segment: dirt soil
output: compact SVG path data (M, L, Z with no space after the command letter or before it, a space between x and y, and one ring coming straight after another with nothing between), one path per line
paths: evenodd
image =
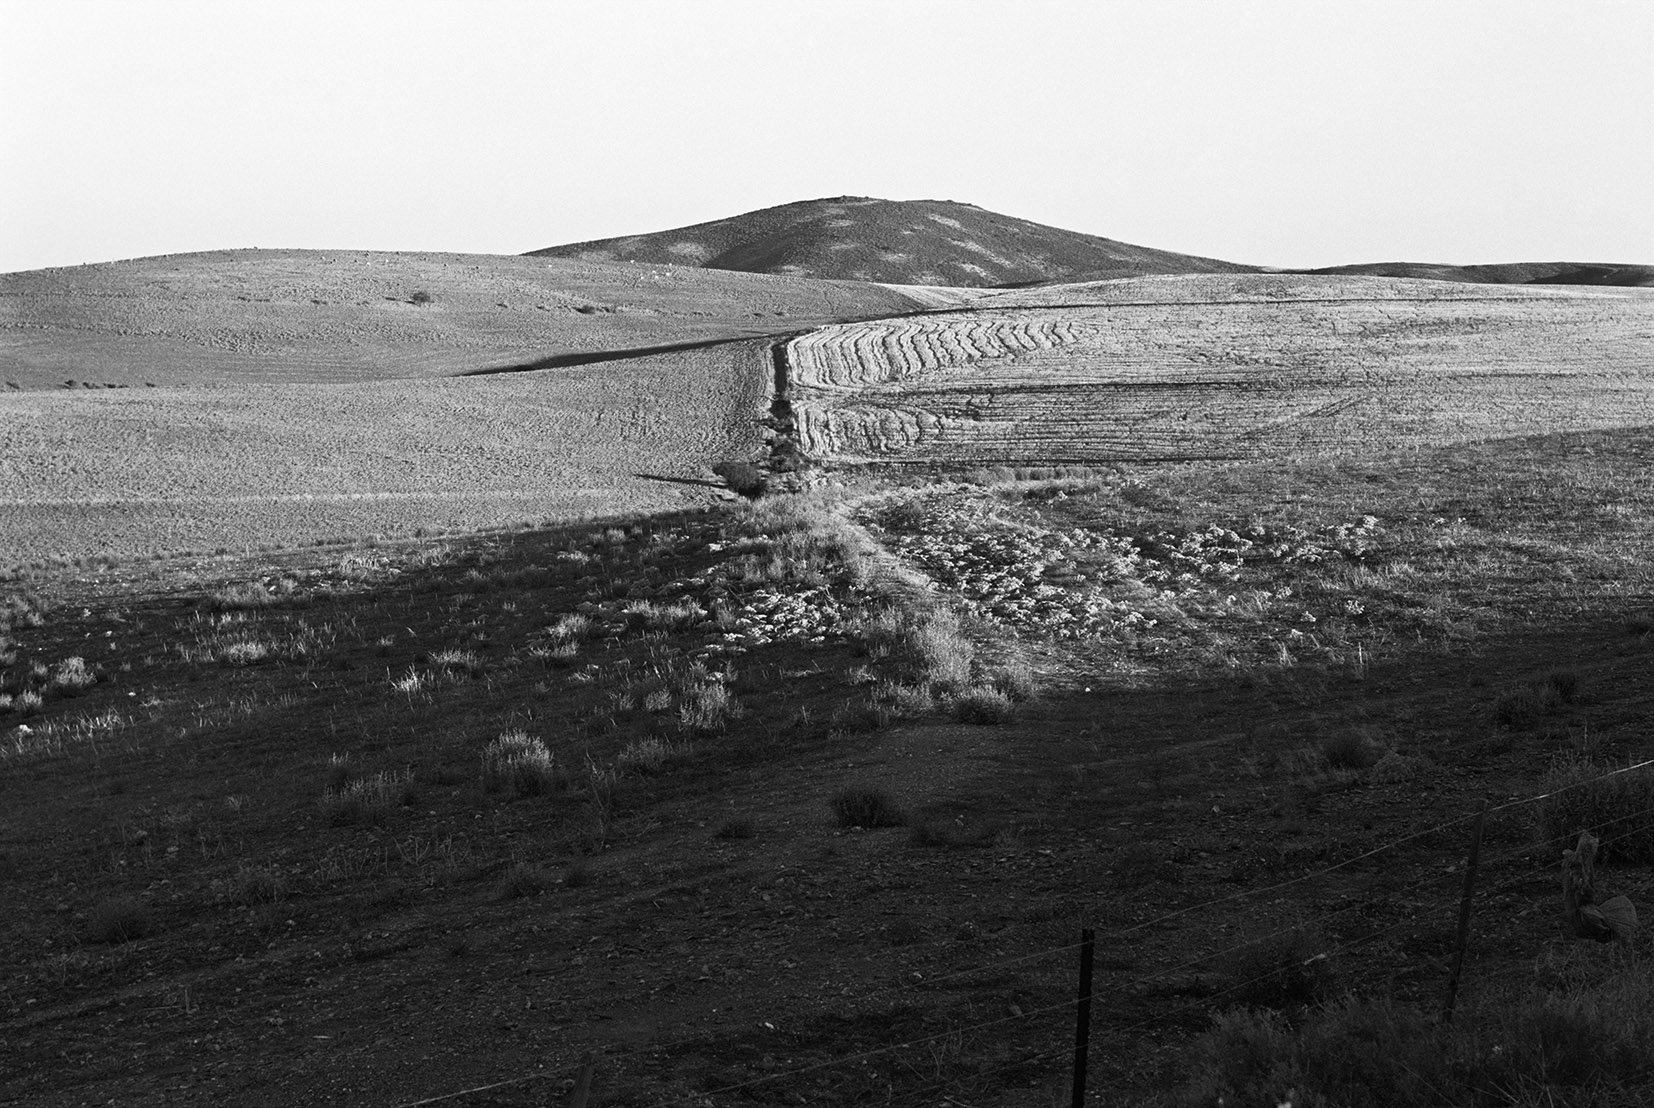
M1433 1004L1444 986L1471 812L1535 794L1550 760L1583 744L1613 760L1653 754L1654 639L1626 614L1654 608L1646 567L1619 556L1646 541L1654 500L1635 463L1645 442L1604 436L1461 449L1429 459L1235 471L1199 467L1004 489L1018 525L1174 527L1231 510L1265 512L1280 483L1300 524L1369 509L1384 520L1358 564L1245 562L1231 583L1172 585L1183 620L1104 638L1039 637L988 621L970 624L978 651L1024 650L1041 691L997 725L868 714L867 690L902 673L845 632L786 631L854 599L839 587L778 607L728 566L743 546L718 519L679 516L629 527L60 572L20 585L13 673L82 656L98 680L0 732L4 860L0 1096L26 1104L402 1104L523 1077L451 1103L535 1105L570 1087L589 1057L601 1104L1049 1104L1063 1101L1079 928L1099 929L1093 1080L1103 1103L1132 1103L1181 1081L1192 1040L1267 975L1309 952L1306 996L1347 990ZM502 731L539 735L572 765L621 765L638 740L681 741L671 713L645 704L721 641L753 642L727 670L743 712L665 769L627 773L608 800L576 791L514 798L478 786L478 754ZM1533 806L1516 804L1489 817L1464 1003L1534 971L1567 945L1558 936L1556 845L1536 840ZM1290 604L1239 624L1217 613L1225 589L1278 591L1287 579L1331 651L1335 611L1359 594L1371 613L1344 625L1348 653L1214 666L1213 642L1239 658L1308 625ZM331 821L318 801L342 764L359 773L410 770L417 789L375 824ZM839 827L829 801L850 787L885 789L924 831ZM725 640L705 622L648 624L670 600L715 598L741 612L792 612ZM1502 723L1498 704L1564 666L1576 694L1544 718ZM1305 758L1324 738L1354 729L1395 757L1341 774ZM582 611L601 629L561 658L547 629ZM140 933L111 942L106 922L124 897L143 905ZM1582 537L1577 521L1617 504L1611 548ZM1607 881L1647 902L1647 869L1610 868ZM239 665L230 645L268 643L271 659ZM256 580L277 600L239 607Z

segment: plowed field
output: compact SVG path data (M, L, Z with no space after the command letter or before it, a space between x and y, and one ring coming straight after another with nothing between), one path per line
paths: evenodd
M1633 426L1654 422L1654 297L1640 291L1574 292L1362 278L1247 276L1153 278L1007 293L971 309L823 328L788 343L789 389L801 446L811 456L841 460L958 463L1245 457L1280 453L1459 441L1555 431Z
M709 466L721 459L760 457L772 379L766 344L761 340L581 367L448 380L78 392L0 392L0 563L50 555L113 554L303 543L376 534L496 526L527 520L580 519L684 507L708 499L709 488L674 481L712 481Z

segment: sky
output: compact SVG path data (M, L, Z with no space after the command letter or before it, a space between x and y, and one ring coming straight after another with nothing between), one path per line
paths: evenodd
M1305 267L1392 259L1454 263L1561 260L1654 263L1654 3L1649 0L1186 0L392 0L209 0L0 0L0 272L211 249L267 247L518 253L553 244L661 230L791 201L838 195L957 200L1037 222L1153 247L1264 265Z

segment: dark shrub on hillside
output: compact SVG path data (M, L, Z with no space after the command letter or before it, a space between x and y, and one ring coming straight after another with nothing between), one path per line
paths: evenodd
M906 821L905 814L887 792L877 789L846 789L835 795L830 803L840 827L876 828L902 826Z
M752 463L727 461L718 463L712 467L713 472L722 479L731 490L743 496L754 499L764 494L768 488L769 476L763 469Z

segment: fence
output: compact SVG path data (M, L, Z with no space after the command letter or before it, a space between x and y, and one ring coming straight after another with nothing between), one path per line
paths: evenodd
M1320 926L1367 906L1358 899L1344 906L1297 918L1292 924L1112 985L1101 994L1093 990L1090 954L1096 937L1089 927L1076 940L934 976L874 988L850 998L858 1009L968 977L999 973L1082 952L1079 986L1072 995L1027 1010L806 1065L774 1071L743 1081L655 1102L659 1108L687 1105L709 1106L734 1093L760 1095L761 1087L1013 1024L1023 1024L1057 1012L1073 1012L1079 1025L1073 1038L1060 1038L1049 1048L972 1071L972 1079L1073 1055L1073 1105L1083 1105L1089 1043L1088 1024L1093 1003L1128 996L1132 991L1285 936L1317 931ZM1452 928L1455 939L1454 966L1443 982L1443 1019L1450 1018L1474 902L1546 877L1558 879L1557 852L1576 841L1578 830L1483 856L1479 855L1482 823L1489 818L1654 765L1649 759L1541 794L1513 799L1409 834L1340 861L1273 884L1183 906L1102 936L1103 943L1116 943L1183 918L1289 890L1371 861L1409 844L1454 831L1475 830L1463 876L1463 892L1453 917L1429 922L1405 918L1350 939L1315 950L1307 962L1329 960L1405 929ZM577 1070L551 1069L394 1106L404 1108L455 1102L484 1092L556 1078L571 1086L565 1102L575 1108L587 1108L596 1063L589 1055ZM1158 1012L1149 1018L1105 1029L1116 1040L1186 1012L1212 1008L1227 995L1240 994L1280 973L1277 966ZM1597 823L1603 846L1648 833L1654 805ZM961 1079L950 1078L902 1091L903 1103L922 1103L919 1098L940 1093ZM1616 889L1636 900L1654 889L1654 877L1631 889ZM655 1045L658 1050L680 1048L703 1038L697 1035ZM1496 879L1492 876L1514 861L1518 868ZM1548 854L1547 861L1532 862L1534 854Z

